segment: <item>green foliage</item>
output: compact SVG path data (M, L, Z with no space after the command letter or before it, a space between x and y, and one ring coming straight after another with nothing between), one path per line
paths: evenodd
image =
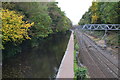
M32 46L35 47L38 45L38 41L39 41L44 38L49 36L51 34L58 32L65 32L70 29L70 28L72 25L70 20L66 17L64 11L63 13L59 7L58 7L56 2L50 2L52 3L46 2L2 2L2 6L4 11L2 12L5 14L2 19L3 21L3 29L1 30L3 33L3 39L5 48L3 53L4 53L9 56L12 55L16 54L21 51L20 47L18 43L23 44L22 41L24 40L31 39L30 41ZM9 50L8 50L7 45L12 46L16 46L14 47L9 47ZM0 48L2 48L2 45L0 45ZM34 25L31 23L34 22ZM10 41L11 43L11 44L9 43ZM11 52L8 51L10 51L11 49Z
M85 13L79 22L79 25L88 24L119 24L120 23L119 20L120 14L119 16L120 7L119 9L120 3L120 2L93 2L91 7L89 8L88 12Z
M26 16L26 20L33 21L35 23L33 27L32 26L30 35L37 38L40 37L44 37L48 36L48 34L52 33L52 30L50 26L52 21L51 20L51 19L48 13L47 8L48 8L47 3L35 2L19 2L21 3L16 3L16 5L15 5L17 10L22 11L22 14L23 12Z
M61 31L59 32L64 31L65 31L69 29L69 27L70 29L72 25L70 19L68 19L65 15L65 13L61 11L61 10L57 5L57 3L53 2L47 5L50 7L48 7L48 11L50 16L52 20L52 22L51 26L53 31L56 32Z
M81 67L78 66L76 58L76 49L74 52L74 71L75 75L74 76L74 80L80 80L78 79L85 80L83 79L87 78L87 68L85 66Z
M2 2L2 5L3 9L10 9L10 10L14 8L15 6L16 5L12 2Z
M64 11L63 13L59 7L58 7L56 2L50 2L52 3L44 2L20 2L18 3L14 3L15 7L12 9L16 9L18 11L22 12L25 16L24 20L33 21L35 23L33 27L31 29L30 35L36 37L36 38L43 37L47 37L49 33L50 34L54 32L59 32L68 30L72 25L71 26L71 21L66 17Z
M2 41L2 34L0 34L0 50L3 49L4 49L2 43L1 39Z
M83 80L88 77L86 76L87 70L87 68L85 67L78 67L75 71L75 73L76 71L75 76L77 76L77 80Z
M111 23L116 24L114 23L118 24L119 23L118 20L118 12L117 11L118 7L118 3L116 2L110 2L112 3L108 2L110 3L107 2L103 4L100 6L105 6L103 10L102 8L101 18L104 22L105 23ZM114 16L113 17L113 15L114 15Z
M119 46L119 37L120 39L119 32L117 31L112 32L114 31L112 31L107 32L110 34L108 35L107 36L107 44L111 45L112 46Z
M74 72L78 66L77 64L76 55L76 50L74 50Z
M96 38L100 38L100 39L104 36L105 32L103 31L93 31L93 33L92 31L90 35L96 37Z
M21 2L17 3L19 2L13 2L15 3L11 2L12 3L7 2L3 2L3 7L4 9L8 9L15 10L23 14L24 15L25 15L24 19L22 20L27 21L25 20L31 21L35 23L33 27L32 26L30 33L28 33L32 36L37 38L42 37L47 37L49 33L50 34L54 32L60 32L64 31L63 32L69 29L70 27L71 29L72 24L70 20L71 19L69 19L66 17L64 11L63 13L59 7L58 7L56 2L50 2L52 3L44 2Z
M78 24L81 25L87 24L91 23L91 12L89 11L85 13L80 20Z
M74 50L74 73L76 73L76 69L78 68L76 57L76 50ZM74 74L74 80L78 79L77 78L76 74L75 76Z
M76 42L75 46L75 50L78 51L79 51L79 46Z
M74 55L74 80L85 80L87 77L87 68L84 66L79 67L77 61L76 56L76 52L79 51L79 47L77 42L75 37L75 41L74 39L75 43L74 48L75 46Z

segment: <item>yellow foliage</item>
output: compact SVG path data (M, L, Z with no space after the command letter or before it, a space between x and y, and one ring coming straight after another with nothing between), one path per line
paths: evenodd
M91 9L92 7L92 12L95 12L99 9L97 8L98 2L93 2L92 6Z
M99 17L98 17L96 14L92 16L92 23L96 23Z
M20 14L15 11L11 11L7 9L2 9L2 30L3 38L2 36L3 41L2 39L3 42L12 41L17 42L21 42L26 39L30 39L30 37L28 35L29 27L30 27L35 23L29 23L26 21L24 21L22 20L24 16ZM1 15L1 11L0 13Z

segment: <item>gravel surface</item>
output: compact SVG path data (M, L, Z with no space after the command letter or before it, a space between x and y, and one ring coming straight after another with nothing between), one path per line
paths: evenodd
M102 49L96 45L94 41L92 40L86 35L78 30L75 30L75 31L77 38L80 48L80 53L83 64L88 68L89 76L92 78L118 78L118 69L119 71L118 64L118 58L115 58L109 54L109 52L104 49Z

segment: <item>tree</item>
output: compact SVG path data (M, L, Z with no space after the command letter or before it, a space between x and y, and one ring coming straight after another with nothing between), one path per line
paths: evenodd
M61 9L57 6L57 2L51 2L53 3L49 3L48 6L48 11L50 16L52 20L52 22L51 26L53 31L56 32L60 32L68 30L72 25L71 24L70 18L69 20L65 15L65 13L61 11Z
M84 14L80 20L78 24L81 25L87 24L91 23L91 14L90 10Z
M25 16L25 20L33 21L34 22L34 26L31 28L31 32L30 35L35 38L43 37L47 37L48 35L48 34L52 33L52 30L50 26L52 21L51 20L51 19L48 13L47 8L48 8L47 3L37 2L18 2L20 3L15 3L16 10L21 11L24 15L25 13L26 18Z
M17 42L17 43L21 42L26 39L30 39L29 34L28 36L29 27L30 27L35 23L29 23L26 21L22 21L22 20L24 16L20 14L15 11L11 11L7 9L3 9L1 15L2 13L2 24L3 22L2 27L2 32L3 36L2 39L3 43L10 41Z
M79 22L79 24L119 24L120 23L119 20L118 21L120 15L119 14L120 9L119 8L119 2L93 2L91 8L90 6L89 11L84 14L82 18ZM90 20L88 23L89 18ZM90 16L89 14L90 12Z
M3 44L5 49L3 51L4 55L8 57L12 56L22 51L23 47L20 46L24 44L24 43L29 42L31 47L35 47L39 45L40 40L48 36L53 33L60 32L66 32L71 26L71 21L66 17L64 12L62 12L60 8L59 8L55 2L51 3L47 2L3 2L2 4L4 16L3 14L3 27L2 31L4 36L0 35L0 38L3 37ZM26 39L30 39L31 37L31 40L27 40ZM26 40L27 41L21 42L24 40ZM22 43L18 44L16 44L20 42ZM34 26L33 23L30 22L34 22ZM2 47L1 44L0 47Z
M117 10L118 6L118 2L107 2L102 5L103 7L104 5L104 9L102 6L103 10L102 8L103 11L102 12L101 18L104 22L105 23L109 23L114 24L119 23L118 20L118 14ZM113 17L113 15L114 15L114 16Z

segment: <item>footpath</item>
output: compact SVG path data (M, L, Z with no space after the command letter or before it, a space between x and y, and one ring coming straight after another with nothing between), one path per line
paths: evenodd
M67 48L65 54L63 58L60 66L57 74L56 79L63 78L72 78L70 79L74 78L74 38L73 31L72 31L69 41L68 46L67 44Z

